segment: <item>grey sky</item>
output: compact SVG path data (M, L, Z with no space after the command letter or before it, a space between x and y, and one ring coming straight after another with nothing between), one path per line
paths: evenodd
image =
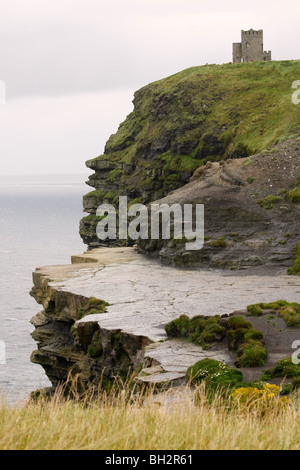
M300 40L299 23L300 4L298 0L273 0L242 2L238 0L212 0L208 2L196 0L0 0L0 80L5 81L7 89L7 104L0 106L0 174L81 173L86 171L83 162L102 153L106 141L132 109L132 100L134 91L147 83L170 75L190 66L231 61L231 43L240 41L240 29L264 29L265 50L271 49L275 60L300 58L298 53Z

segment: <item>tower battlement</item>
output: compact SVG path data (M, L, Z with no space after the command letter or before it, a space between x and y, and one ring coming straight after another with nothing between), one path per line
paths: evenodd
M263 29L257 30L250 29L246 31L244 30L241 31L241 43L233 43L233 62L236 63L246 62L263 61L271 61L271 51L264 51L263 40Z
M247 31L242 30L241 33L242 31L242 36L245 35L254 35L252 36L256 35L256 36L258 35L263 36L263 32L262 28L261 30L255 30L251 29Z

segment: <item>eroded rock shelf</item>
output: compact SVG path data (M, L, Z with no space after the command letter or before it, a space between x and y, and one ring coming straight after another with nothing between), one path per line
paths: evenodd
M288 276L285 269L271 272L254 270L232 272L219 270L189 270L165 266L154 260L149 260L131 248L100 248L72 258L72 265L38 268L33 275L34 286L31 293L44 310L31 320L36 329L32 334L39 347L33 352L31 360L42 365L53 386L66 379L70 371L79 375L82 382L87 386L98 380L103 372L109 377L120 373L125 374L130 370L140 371L138 380L146 382L167 382L184 380L186 371L189 366L207 356L230 363L227 351L215 350L204 351L199 347L183 341L167 339L164 325L183 314L192 317L196 315L223 315L244 309L247 305L259 302L271 302L281 298L291 302L300 302L300 278ZM106 312L87 315L80 319L80 311L92 297L109 302Z

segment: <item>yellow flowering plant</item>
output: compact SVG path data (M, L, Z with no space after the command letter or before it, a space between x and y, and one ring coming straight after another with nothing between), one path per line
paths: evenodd
M288 401L288 397L280 397L280 387L276 385L272 384L265 384L261 390L255 387L243 387L235 389L232 393L233 402L243 409L250 410L258 410L265 411L270 408L277 406L287 405Z

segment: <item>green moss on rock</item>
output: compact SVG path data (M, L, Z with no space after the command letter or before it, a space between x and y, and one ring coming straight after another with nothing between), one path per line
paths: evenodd
M187 315L183 315L166 325L165 330L169 337L186 338L191 342L205 348L212 343L219 342L225 337L226 331L224 327L221 323L221 319L219 316L211 317L196 316L191 319Z
M87 166L96 172L90 177L89 184L97 189L89 193L85 199L85 210L90 213L96 213L96 209L105 197L113 201L120 195L127 195L129 200L141 197L144 204L160 199L173 190L187 183L195 170L209 161L217 161L233 158L241 158L261 152L278 142L286 140L299 132L300 126L299 112L297 106L286 106L290 101L290 85L300 72L300 63L296 61L256 63L212 65L193 67L143 87L134 94L134 109L120 125L118 131L109 138L106 144L104 154L87 162ZM91 246L98 246L99 242L90 228L83 222L80 229L84 242ZM290 193L292 200L297 201L297 194ZM267 201L267 208L271 208L274 202ZM276 106L274 106L274 90L276 90Z
M296 184L294 188L288 191L287 196L290 201L294 203L300 202L300 178L298 177Z
M247 309L248 313L253 316L262 316L263 314L262 308L258 305L251 305L247 307Z
M204 359L191 366L187 371L187 380L196 385L198 385L204 381L207 391L214 392L218 390L225 392L233 389L243 383L243 374L235 368L232 368L222 362L211 359Z
M107 311L107 306L111 305L105 301L92 297L86 302L85 306L78 311L78 319L81 319L86 316L95 314L104 313Z
M277 313L285 322L288 327L296 328L300 328L300 304L293 302L291 303L284 300L279 301L270 303L261 303L253 305L248 307L248 311L250 315L258 315L254 312L262 312L258 314L261 316L263 313L263 311L272 311Z
M289 269L288 270L288 274L291 275L300 275L300 242L299 242L296 247L296 259L293 267Z
M226 238L225 236L221 236L216 240L210 242L209 245L214 248L223 248L227 246Z
M284 358L279 361L278 362L273 368L263 372L262 379L263 380L268 380L276 378L287 378L300 377L300 365L294 364L291 357L287 358Z
M268 357L268 353L266 349L259 340L248 339L243 345L238 352L239 356L238 363L240 367L259 367L264 365Z
M280 196L269 195L264 198L259 199L257 202L258 205L266 210L271 210L274 208L274 204L276 204L282 201L284 199Z
M88 355L93 358L100 357L103 351L102 340L101 336L100 331L96 331L89 346L88 347Z
M235 316L224 318L219 316L209 317L197 316L190 319L187 315L183 315L168 324L165 329L169 337L183 338L187 339L191 342L200 346L204 349L206 349L215 343L221 342L226 337L230 349L238 354L239 358L236 363L241 367L245 364L249 367L254 367L259 365L263 365L268 355L267 350L263 347L264 337L262 332L254 328L251 323L241 316Z

